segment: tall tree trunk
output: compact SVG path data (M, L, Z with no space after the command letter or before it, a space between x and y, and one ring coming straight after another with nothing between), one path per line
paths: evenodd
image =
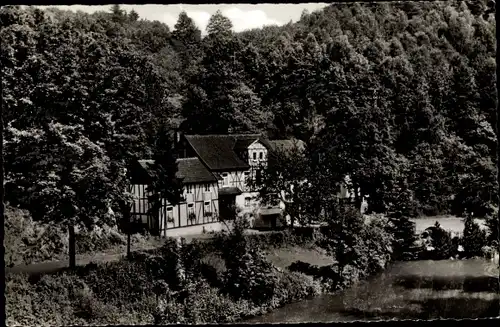
M130 214L129 213L126 217L127 221L126 225L127 227L127 258L130 259L131 255L131 240L132 226L130 216Z
M296 201L290 203L290 209L289 211L291 220L290 221L290 230L294 231L293 230L293 228L296 220L296 216L298 211L296 205Z
M355 206L360 212L361 208L362 201L361 196L359 190L358 184L357 183L353 183L354 189Z
M71 224L68 226L69 238L69 267L73 270L76 266L76 243L74 226L75 225Z
M122 218L125 222L120 226L123 226L127 235L127 244L126 255L130 260L131 250L131 236L132 230L131 213L131 209L127 203L126 201L122 200L119 203L121 212L122 214Z
M295 220L295 214L293 209L291 208L292 206L289 207L293 210L289 210L290 218L290 224L289 229L292 230L293 230L293 228Z

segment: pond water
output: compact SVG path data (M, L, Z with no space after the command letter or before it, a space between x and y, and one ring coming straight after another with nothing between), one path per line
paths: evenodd
M499 274L498 265L490 261L478 259L459 260L396 262L379 275L362 282L343 292L335 295L323 295L309 300L287 305L268 314L246 320L245 323L318 322L393 319L475 318L500 316Z

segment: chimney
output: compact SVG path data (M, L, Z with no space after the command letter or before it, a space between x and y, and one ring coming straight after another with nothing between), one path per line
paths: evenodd
M180 141L182 134L183 133L179 130L177 128L174 132L174 145L177 149L177 147Z
M175 129L174 134L174 148L177 155L177 158L185 158L185 149L182 149L181 139L183 134L181 130L177 129Z

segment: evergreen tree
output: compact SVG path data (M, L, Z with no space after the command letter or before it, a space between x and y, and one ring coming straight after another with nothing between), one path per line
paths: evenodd
M411 251L417 238L415 228L415 223L409 220L408 217L401 215L395 215L389 218L392 227L391 230L394 236L395 241L393 245L393 254L394 260L403 260L408 259L413 257Z
M454 254L453 243L450 232L443 229L437 221L436 221L435 225L426 229L428 231L430 231L432 240L431 244L434 249L432 252L432 260L443 260L448 259Z
M207 133L224 134L230 132L236 132L242 129L238 122L240 116L244 115L250 101L250 108L255 107L259 100L249 92L240 92L246 88L242 82L243 67L237 57L241 49L241 45L231 31L232 26L230 20L223 16L220 12L216 12L211 18L207 27L208 34L204 41L204 55L199 73L190 80L190 86L188 90L188 95L183 107L183 114L186 119L183 125L184 130L196 133ZM248 102L240 100L241 96L246 93Z
M489 231L487 241L488 239L488 244L492 245L495 241L498 245L499 244L500 236L499 238L500 226L500 222L498 214L498 207L494 207L491 214L487 216L485 220L485 224L488 228Z
M139 20L139 15L135 10L131 10L129 13L128 17L130 21L135 22Z
M463 236L462 241L464 250L464 254L468 257L482 256L482 249L486 244L486 235L484 231L480 229L479 225L475 222L472 215L467 215L465 219L464 226Z
M174 27L174 31L172 33L172 37L171 41L174 48L181 57L182 63L182 69L187 70L186 75L194 73L202 51L201 46L201 31L196 26L193 20L183 11L180 14L177 22Z
M230 36L233 32L232 31L233 26L231 20L223 15L219 9L211 17L209 21L206 29L207 31L208 37L217 37L221 38Z

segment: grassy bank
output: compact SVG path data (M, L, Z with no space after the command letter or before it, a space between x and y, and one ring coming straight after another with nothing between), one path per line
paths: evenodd
M434 217L424 217L411 219L415 224L415 228L417 233L422 233L426 228L433 226L437 221L445 231L449 231L453 234L459 234L463 233L464 226L464 222L463 218L452 216L438 216ZM475 219L474 221L483 229L488 229L485 225L484 219Z
M4 225L5 266L9 267L22 264L29 264L57 260L67 260L69 243L67 230L60 225L43 223L34 221L27 211L7 206L6 205ZM127 236L116 228L112 228L108 226L97 227L90 231L81 230L76 233L76 253L82 257L103 254L109 254L126 253ZM160 246L163 242L154 237L136 234L131 236L131 244L133 248L148 248Z

